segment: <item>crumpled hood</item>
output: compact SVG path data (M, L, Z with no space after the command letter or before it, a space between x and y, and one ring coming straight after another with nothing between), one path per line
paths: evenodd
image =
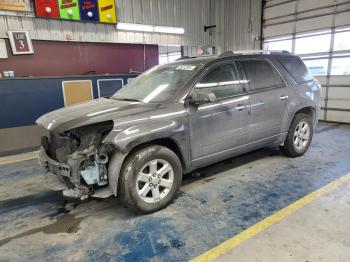
M37 119L36 123L41 126L50 131L61 132L81 126L112 120L129 115L133 115L154 110L158 104L150 104L137 102L122 101L102 98L59 109L46 114Z

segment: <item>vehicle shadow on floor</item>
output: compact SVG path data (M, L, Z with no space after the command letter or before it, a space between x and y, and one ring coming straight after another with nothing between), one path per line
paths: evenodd
M285 157L278 147L274 146L271 146L253 151L239 156L233 157L205 167L201 168L183 176L182 186L188 185L192 183L196 183L200 182L209 183L216 178L216 176L226 171L237 168L244 165L248 164L257 160L269 157ZM82 205L90 205L93 201L98 205L93 205L97 207L100 205L106 205L106 209L114 207L112 208L118 208L113 213L118 216L122 210L123 215L132 216L139 216L138 214L134 214L126 208L122 207L120 201L113 196L105 199L90 199L85 201ZM183 197L183 193L180 186L179 191L174 200L182 198ZM108 207L108 203L113 203L112 206ZM93 211L92 214L97 212Z
M38 208L42 205L49 205L56 208L51 209L46 215L51 218L59 219L63 215L74 211L77 215L90 216L96 216L98 215L97 211L107 211L113 215L126 217L138 216L121 205L119 199L112 196L105 199L99 199L93 198L82 201L75 202L64 200L59 192L49 191L43 188L41 192L17 198L0 201L0 213L4 215L7 213L25 208ZM183 179L182 186L198 182L210 183L215 177L221 173L250 163L263 158L274 156L284 156L277 147L266 147L242 155L227 159L222 161L202 168L194 171L188 174L184 175ZM176 199L181 198L183 194L180 187L180 192L177 194Z

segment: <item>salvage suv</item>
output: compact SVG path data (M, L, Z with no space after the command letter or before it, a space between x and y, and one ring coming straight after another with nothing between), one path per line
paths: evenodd
M278 52L251 51L246 53L227 52L220 55L194 58L184 58L172 63L154 67L139 76L115 93L112 97L99 99L75 105L54 111L39 118L37 124L47 129L49 134L43 137L39 160L41 165L46 171L47 185L56 190L63 190L63 195L70 198L77 198L118 196L124 205L136 211L146 213L155 211L165 207L171 202L180 186L183 175L204 166L269 145L279 145L283 152L290 157L297 157L303 155L309 147L319 115L320 87L300 58L284 51Z

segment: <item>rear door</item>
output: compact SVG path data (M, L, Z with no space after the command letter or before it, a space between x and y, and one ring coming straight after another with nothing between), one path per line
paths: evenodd
M262 58L260 59L253 59L241 60L241 63L247 78L251 107L251 121L249 127L249 142L254 144L258 143L259 146L270 143L278 138L282 131L282 123L287 120L288 114L288 101L291 95L291 89L285 84L280 75L274 67L271 62L266 59Z

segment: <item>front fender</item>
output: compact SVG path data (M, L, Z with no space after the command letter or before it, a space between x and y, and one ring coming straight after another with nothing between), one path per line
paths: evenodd
M179 148L186 163L188 162L189 154L184 154L184 152L189 152L189 145L186 124L183 120L161 120L153 121L154 120L140 124L131 126L124 129L120 129L115 125L113 129L104 139L101 143L107 143L115 145L119 149L113 156L111 160L108 172L109 174L109 182L115 196L117 191L119 176L122 164L125 158L132 149L139 145L162 138L168 138L175 142Z
M185 130L185 125L182 121L168 120L163 120L159 121L150 121L146 123L141 124L132 126L122 130L114 128L107 136L103 141L103 143L112 143L125 153L128 153L131 149L140 144L150 141L162 138L171 138L179 144L186 139Z
M118 187L119 177L122 166L123 163L126 156L123 152L116 150L113 155L109 163L108 168L108 173L109 185L111 188L114 195L117 196L117 191Z

